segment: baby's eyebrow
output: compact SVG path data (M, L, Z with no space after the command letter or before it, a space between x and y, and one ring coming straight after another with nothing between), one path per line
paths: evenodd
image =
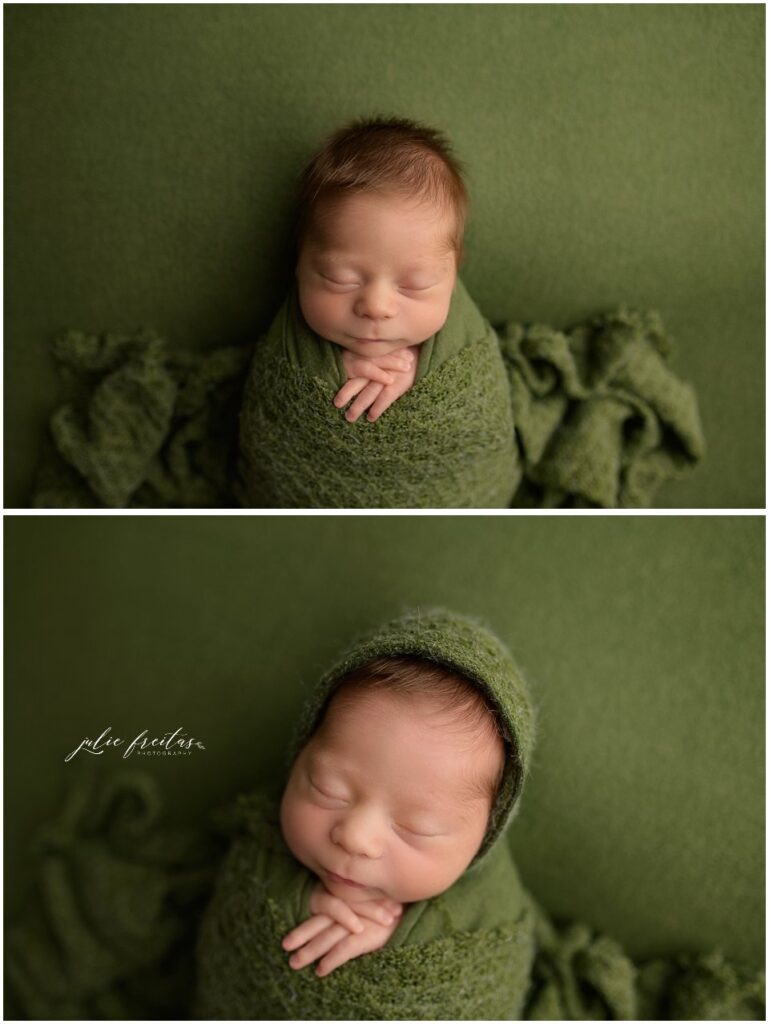
M439 269L443 269L446 259L439 257L435 258L413 263L400 271L405 274L433 271ZM354 255L340 250L324 250L315 254L316 259L336 263L354 262L356 258Z
M309 766L313 768L325 770L340 774L344 774L345 770L344 766L340 764L325 754L315 752L309 754Z

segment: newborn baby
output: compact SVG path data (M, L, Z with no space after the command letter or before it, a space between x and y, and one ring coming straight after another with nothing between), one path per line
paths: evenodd
M309 164L300 182L296 229L297 257L296 275L300 308L307 323L321 338L341 347L347 381L335 396L334 404L341 409L354 399L345 416L352 423L368 408L368 420L373 422L414 383L420 346L444 326L463 253L463 233L468 200L459 165L439 132L401 119L358 123L337 132Z
M450 887L464 872L481 846L504 766L505 749L493 711L478 692L461 675L423 660L387 657L360 667L336 690L319 729L301 751L290 774L281 805L281 825L284 838L293 855L319 878L309 903L313 915L286 936L283 948L296 951L288 962L296 969L319 959L317 975L325 975L350 959L384 946L398 925L404 905L432 898Z
M351 645L306 701L292 744L285 780L276 794L260 791L241 798L233 813L234 837L203 923L198 950L197 1016L204 1019L519 1019L531 978L537 917L534 903L520 882L504 833L517 808L534 739L533 710L523 678L503 644L481 624L441 609L418 609L384 625Z
M267 334L256 344L240 411L238 501L249 507L509 507L521 477L509 381L497 334L475 305L459 276L468 197L459 166L440 132L403 118L358 120L331 136L300 176L294 227L295 279Z

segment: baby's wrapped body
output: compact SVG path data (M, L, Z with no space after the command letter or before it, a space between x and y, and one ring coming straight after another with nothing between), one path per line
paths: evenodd
M277 801L256 795L242 800L238 809L237 834L203 926L199 956L197 1017L204 1019L519 1019L529 983L534 950L534 914L506 846L500 842L477 871L460 879L443 895L408 906L387 947L353 960L324 977L317 977L311 966L295 972L280 942L288 931L310 916L308 900L316 878L293 858L280 836Z
M293 289L267 334L256 347L247 382L240 419L240 474L243 484L243 503L253 507L352 507L356 508L509 507L522 475L514 433L510 389L497 337L458 279L452 298L448 320L439 332L420 346L416 383L376 423L347 421L333 403L333 397L346 380L340 348L321 338L307 326Z

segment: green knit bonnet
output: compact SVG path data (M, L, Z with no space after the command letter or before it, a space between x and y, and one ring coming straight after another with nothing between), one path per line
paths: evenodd
M407 656L422 658L459 673L479 689L496 712L505 737L506 761L502 779L483 842L472 863L477 864L500 837L514 816L530 762L535 736L535 714L526 683L520 670L507 649L485 625L473 619L439 608L417 608L356 640L322 678L307 702L296 730L290 754L291 764L318 726L324 711L340 681L353 670L373 660L384 657Z

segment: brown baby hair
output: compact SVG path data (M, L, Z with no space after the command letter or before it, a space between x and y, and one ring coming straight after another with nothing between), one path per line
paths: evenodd
M440 132L415 121L395 117L377 119L358 118L332 134L306 167L298 181L294 235L297 260L303 244L317 222L319 211L328 212L347 197L361 193L391 193L432 203L454 214L454 227L446 243L446 251L455 251L457 270L464 261L464 230L470 199L463 178L463 167L454 155L448 139Z
M480 690L454 669L425 659L411 656L391 656L376 659L356 668L342 678L329 703L354 701L356 695L372 688L413 696L428 697L435 701L436 711L448 714L450 722L469 734L479 742L496 742L504 749L505 755L499 759L498 767L491 778L485 777L473 780L473 794L490 798L493 807L503 775L509 747L496 712Z

